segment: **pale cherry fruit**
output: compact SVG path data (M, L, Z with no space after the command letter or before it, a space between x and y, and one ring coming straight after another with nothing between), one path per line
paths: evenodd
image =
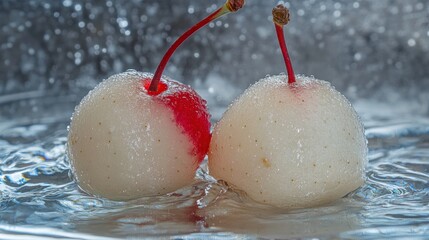
M296 83L289 85L287 76L281 75L263 79L246 90L230 107L214 128L209 153L209 171L215 178L223 180L237 188L243 190L254 200L280 207L305 207L318 205L338 199L361 185L364 179L364 166L367 152L364 130L356 113L344 96L334 89L326 82L299 76Z
M165 55L154 74L131 71L115 75L102 82L86 96L76 108L70 125L68 139L68 154L75 178L81 189L91 194L115 200L125 200L168 193L190 184L194 178L196 170L207 153L210 140L210 117L205 102L191 87L162 76L163 71L169 59L178 46L196 31L213 20L227 13L236 11L243 6L244 1L230 1L184 33L171 47Z
M364 181L364 168L367 160L367 146L363 127L357 114L347 99L327 82L306 77L293 75L292 67L288 56L281 25L275 24L289 74L268 77L259 81L244 92L229 108L214 128L209 151L209 173L219 180L225 181L234 188L242 190L251 198L259 202L283 208L298 208L315 206L335 201L361 186ZM274 12L281 11L283 18L289 16L284 7L277 7Z

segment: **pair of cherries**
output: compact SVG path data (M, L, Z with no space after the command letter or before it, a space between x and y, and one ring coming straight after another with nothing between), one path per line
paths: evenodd
M223 6L183 34L168 50L154 74L131 71L115 75L102 82L83 99L74 112L70 126L68 140L68 153L76 180L81 188L89 193L115 200L126 200L172 192L191 183L195 176L195 171L208 153L210 174L234 187L243 190L256 201L279 207L305 207L318 205L338 199L362 184L367 151L363 127L347 99L325 82L301 76L296 80L284 40L283 27L289 20L288 10L281 5L273 9L273 19L289 76L283 75L269 77L258 82L245 91L229 108L210 134L210 118L205 101L190 87L161 75L169 59L178 46L196 31L210 22L230 12L237 12L244 4L244 0L228 0Z

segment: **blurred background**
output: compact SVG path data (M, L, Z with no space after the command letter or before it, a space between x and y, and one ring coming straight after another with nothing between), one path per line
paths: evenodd
M140 0L96 1L68 0L32 0L24 1L0 0L0 104L22 98L33 98L55 95L70 96L77 101L99 82L111 75L130 69L153 72L169 45L189 27L223 4L224 0L208 1L185 0L179 1ZM313 0L283 2L291 9L291 21L285 29L287 43L296 73L310 75L329 81L352 101L361 114L396 115L400 118L406 116L428 116L429 105L429 2L421 0L383 0L377 1ZM192 85L209 101L209 106L223 106L222 110L214 111L213 115L216 120L229 103L248 86L268 74L278 74L285 71L271 18L271 9L278 1L247 0L246 8L212 23L192 37L177 51L168 65L165 74L177 80Z

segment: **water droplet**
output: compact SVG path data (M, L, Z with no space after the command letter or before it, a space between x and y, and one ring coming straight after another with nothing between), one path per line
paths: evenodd
M72 5L72 1L70 0L64 0L63 2L63 6L68 7L70 7Z
M336 20L335 23L336 26L341 26L343 22L340 20Z
M194 7L190 6L188 9L188 13L191 14L193 14L195 11Z
M337 2L334 4L334 8L336 9L340 9L341 7L341 3Z
M81 11L82 9L82 5L78 4L77 3L74 7L75 11Z
M354 58L356 61L360 61L362 58L362 54L360 53L355 53L354 56Z
M422 10L424 7L423 3L420 2L416 4L415 9L418 10Z
M337 10L336 9L333 13L333 16L337 18L341 16L341 11Z
M118 18L117 21L118 24L120 28L126 28L128 25L128 21L126 19L122 18Z

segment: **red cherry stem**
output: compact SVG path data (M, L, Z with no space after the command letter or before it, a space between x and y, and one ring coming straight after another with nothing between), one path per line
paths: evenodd
M293 69L290 58L288 52L284 36L283 26L280 26L276 24L275 23L275 27L279 43L283 56L285 63L288 75L288 83L290 84L296 82L295 77Z
M287 24L288 23L290 19L289 10L285 7L283 5L279 4L274 8L272 12L273 16L273 20L275 27L278 40L282 53L286 67L288 75L288 83L291 84L295 82L296 82L295 76L291 61L288 52L284 35L283 26Z
M159 82L162 76L162 74L169 60L178 47L187 39L194 33L212 21L222 16L231 12L235 12L242 8L246 0L227 0L227 2L221 7L189 29L176 40L167 51L163 57L156 70L153 78L149 87L149 91L157 92Z

